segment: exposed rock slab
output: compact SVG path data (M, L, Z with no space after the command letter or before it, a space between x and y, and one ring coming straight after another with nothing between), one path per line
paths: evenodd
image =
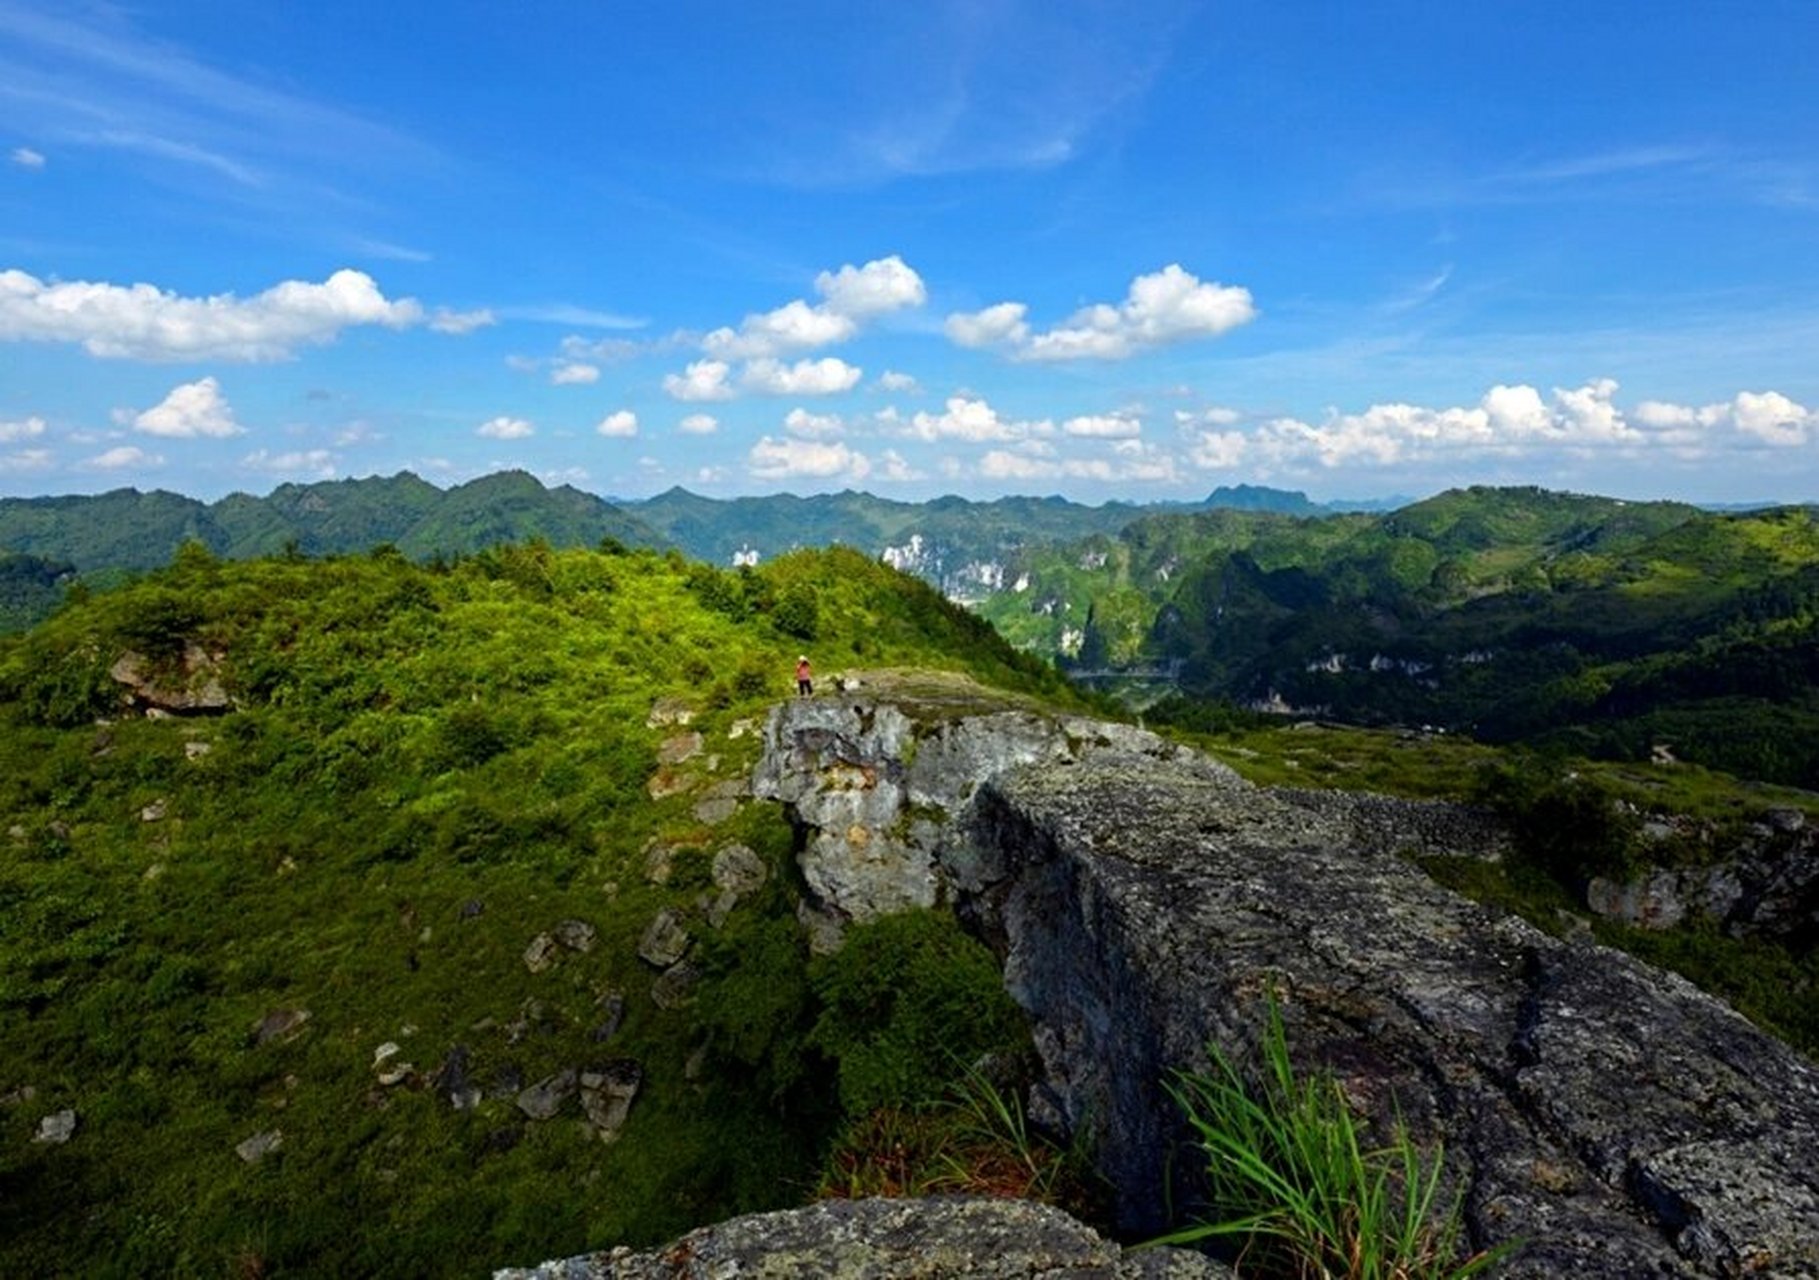
M621 1249L495 1273L495 1280L705 1280L732 1277L756 1280L961 1280L1229 1280L1232 1272L1204 1257L1169 1248L1128 1254L1057 1208L1013 1200L937 1198L916 1200L827 1201L796 1210L745 1216L692 1232L664 1248L640 1252Z
M1105 758L1072 768L1021 769L986 785L948 859L967 910L1004 950L1007 987L1033 1016L1051 1102L1071 1127L1084 1128L1116 1192L1120 1225L1140 1232L1162 1227L1163 1158L1184 1136L1162 1084L1172 1069L1202 1067L1209 1040L1242 1060L1256 1043L1269 988L1279 991L1295 1058L1332 1067L1348 1095L1386 1125L1399 1113L1423 1139L1444 1141L1474 1242L1529 1241L1505 1275L1819 1275L1819 1069L1692 986L1607 948L1558 941L1513 918L1496 918L1394 857L1358 848L1344 813L1308 806L1303 795L1262 791L1190 762Z
M128 698L136 708L169 714L218 714L231 710L234 704L222 680L222 657L191 641L185 643L180 658L170 662L156 662L146 655L128 649L111 665L109 675L124 687Z

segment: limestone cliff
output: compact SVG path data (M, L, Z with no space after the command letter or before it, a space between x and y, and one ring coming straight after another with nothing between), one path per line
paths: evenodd
M1475 1245L1526 1241L1502 1275L1628 1278L1641 1275L1819 1277L1819 1069L1688 983L1589 942L1559 940L1444 891L1402 855L1406 850L1496 856L1500 839L1482 815L1450 806L1255 788L1225 768L1140 731L1018 710L844 697L790 702L772 716L753 790L788 804L801 834L810 923L829 948L847 922L917 905L948 903L1002 955L1006 986L1029 1014L1043 1072L1031 1109L1063 1133L1083 1132L1115 1191L1118 1228L1139 1237L1162 1229L1167 1206L1192 1203L1194 1161L1165 1083L1172 1071L1205 1067L1209 1042L1243 1062L1258 1041L1270 992L1277 993L1295 1060L1332 1069L1352 1103L1382 1127L1401 1117L1421 1142L1441 1145ZM645 1275L633 1269L553 1274Z

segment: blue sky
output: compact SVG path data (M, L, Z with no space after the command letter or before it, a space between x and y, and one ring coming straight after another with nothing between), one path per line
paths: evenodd
M1714 501L1819 499L1819 7L1809 3L1181 3L381 4L0 0L0 495L163 487L201 496L409 468L442 485L511 466L607 495L640 496L678 484L709 494L861 488L898 497L1055 491L1090 500L1184 498L1241 481L1302 488L1319 497L1419 494L1462 483L1509 483Z

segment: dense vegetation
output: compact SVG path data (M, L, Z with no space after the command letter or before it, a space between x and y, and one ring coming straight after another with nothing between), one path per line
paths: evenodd
M566 486L548 489L525 472L501 472L443 491L407 472L395 476L283 485L264 498L237 492L211 504L168 492L122 489L99 495L0 499L0 550L59 561L89 576L162 567L187 542L196 542L218 556L235 559L288 553L312 556L364 552L379 544L392 544L414 559L469 553L504 543L539 539L556 548L593 546L608 537L630 545L662 545L662 539L649 527L597 497Z
M0 1253L2 1274L457 1274L619 1242L652 1242L718 1215L801 1200L822 1177L826 1155L876 1107L913 1108L980 1054L1014 1049L1018 1021L981 992L991 962L943 916L912 917L852 943L870 958L864 975L808 957L795 918L791 833L775 806L744 804L729 816L704 804L752 765L755 716L789 690L794 655L805 648L823 671L902 664L967 672L1000 688L1066 697L1055 676L922 585L852 552L799 553L754 571L726 572L652 552L557 551L530 543L427 567L385 548L363 557L225 562L193 544L168 569L78 603L0 648ZM514 1101L532 1083L625 1059L639 1063L643 1082L618 1141L602 1143L570 1097L554 1119L529 1121ZM214 717L124 715L109 664L130 649L174 681L186 662L212 664L239 708ZM659 1003L640 937L664 907L688 923L694 988ZM751 849L768 874L713 925L714 857L734 842ZM79 1119L68 1145L33 1142L38 1120L70 1107ZM248 1163L236 1146L274 1132L281 1144ZM539 972L528 961L541 934L558 937Z
M1754 778L1819 785L1819 525L1805 507L1719 515L1672 503L1629 503L1539 490L1454 491L1382 516L1347 515L1315 520L1224 511L1145 518L1117 535L1034 552L1012 569L1029 584L980 606L1009 638L1038 652L1065 655L1082 668L1165 672L1193 700L1224 699L1367 724L1440 724L1492 742L1521 741L1618 759L1647 759L1655 747Z

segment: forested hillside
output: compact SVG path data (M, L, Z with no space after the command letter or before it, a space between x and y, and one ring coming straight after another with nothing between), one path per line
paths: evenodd
M1631 503L1528 489L1453 491L1386 515L1308 519L1220 512L1146 518L1116 536L1037 551L1013 567L1025 588L996 596L980 607L1012 641L1088 670L1164 673L1189 699L1229 701L1370 724L1438 724L1496 741L1554 742L1590 753L1645 759L1656 747L1750 776L1803 785L1819 784L1818 636L1819 530L1805 507L1720 515L1673 503Z
M601 499L566 486L549 489L525 472L507 471L443 490L406 471L395 476L281 485L265 498L238 492L211 504L167 492L124 489L100 495L0 499L0 551L32 555L70 565L82 574L102 577L162 567L185 542L195 541L216 555L238 559L289 551L312 556L365 551L387 543L416 559L468 553L505 542L541 539L557 548L595 545L608 536L630 545L661 545L664 541L647 526Z
M515 545L428 567L389 549L353 558L225 561L192 543L169 569L70 605L30 633L0 641L0 1102L10 1118L0 1142L0 1273L8 1275L474 1275L496 1261L573 1253L592 1243L653 1240L733 1211L799 1202L812 1188L829 1145L854 1118L823 1083L860 1062L880 1081L869 1101L937 1093L959 1064L1016 1041L989 956L937 917L913 917L852 941L903 1015L806 953L787 825L778 808L745 799L763 709L793 691L794 659L806 651L823 673L908 665L949 672L978 698L1069 697L1056 676L918 582L853 552L801 553L744 573L686 563L679 556Z

